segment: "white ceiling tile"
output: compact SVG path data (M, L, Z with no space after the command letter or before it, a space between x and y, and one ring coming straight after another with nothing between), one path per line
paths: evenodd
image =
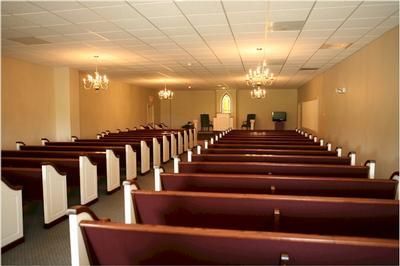
M130 30L143 30L154 29L154 27L150 22L143 18L138 18L134 19L128 19L116 20L112 20L112 24L113 23L122 28L129 31Z
M114 6L100 7L92 8L93 11L102 17L109 20L131 19L132 19L140 17L140 13L139 15L130 5L126 4L123 4L118 6Z
M222 25L227 24L227 22L224 14L222 13L217 13L219 14L198 15L192 15L188 16L189 19L191 23L195 26L199 26L216 25Z
M160 35L160 33L157 29L153 28L154 29L148 29L138 30L132 29L134 30L126 30L131 33L136 37L141 38L152 37Z
M82 33L80 34L71 34L65 35L69 38L76 41L84 41L101 40L105 40L98 35L91 33Z
M399 25L399 17L397 16L392 16L387 19L382 23L377 26L380 28L387 28L389 29Z
M369 28L354 28L350 29L341 29L337 30L333 36L331 37L342 37L346 36L353 37L360 37L365 34L371 29Z
M368 1L366 1L352 14L351 18L355 19L356 18L367 18L386 17L392 15L399 8L398 3L394 2L392 4L376 5L368 5Z
M88 22L90 23L85 23L77 24L78 27L87 31L90 31L98 33L105 32L121 31L121 29L119 27L112 23L108 22Z
M266 13L264 12L259 11L255 12L250 12L232 13L228 13L228 18L231 25L235 24L264 23L265 23L266 19Z
M44 26L57 25L61 25L70 24L69 22L62 18L58 16L48 12L44 12L42 13L37 13L21 15L17 15L19 16L26 20L39 25Z
M22 28L17 30L31 36L35 36L52 35L57 34L57 32L51 29L44 27L32 27L28 28Z
M25 27L30 27L38 24L36 23L32 23L32 22L25 19L21 16L10 15L6 15L1 17L2 23L2 28L6 28Z
M265 23L260 23L256 24L235 24L231 25L232 30L234 33L251 32L260 32L264 33L265 31Z
M270 12L270 16L268 17L267 15L267 19L270 21L276 22L281 21L305 21L310 11L310 9L292 9L294 10L288 9L290 10L274 10Z
M60 25L48 26L47 28L58 33L59 34L68 34L81 33L85 33L88 31L85 28L74 24L69 24L65 25Z
M305 31L303 30L300 35L300 38L306 38L304 39L311 38L326 38L330 36L334 31L334 29L329 29L327 30L323 30Z
M169 17L165 17L151 18L151 22L155 24L157 27L162 29L165 28L170 28L186 26L189 27L190 25L185 17L181 15L182 16Z
M201 34L204 35L212 35L224 33L227 34L228 32L231 36L231 33L228 25L226 24L222 24L224 25L218 25L200 26L196 27L197 31Z
M355 7L359 5L362 1L344 0L333 0L335 1L327 0L318 0L314 8L321 8L340 7L353 6Z
M30 36L28 34L20 32L20 31L8 29L4 29L6 30L2 30L1 35L2 38L17 38Z
M221 5L219 1L188 1L184 2L182 1L178 1L180 2L175 2L179 7L186 15L211 14L218 13L222 14L223 10Z
M62 11L57 11L56 14L61 17L73 23L83 23L88 22L103 21L105 20L94 12L88 9L78 9L80 10Z
M98 33L102 36L112 41L115 40L121 40L132 39L133 37L132 35L126 32L121 31L118 31L114 32L108 32Z
M265 1L237 1L223 0L223 2L226 12L230 13L235 12L243 12L243 10L252 11L267 11L267 2Z
M2 14L18 14L31 13L42 12L46 10L44 10L38 6L34 5L33 3L18 1L2 1L1 6Z
M316 20L335 19L343 19L347 18L356 7L354 6L346 6L344 7L340 7L320 8L319 9L315 8L313 9L309 18L307 19L310 21Z
M87 7L98 7L113 6L117 6L122 4L126 1L120 1L116 0L110 1L89 1L85 0L83 1L79 1L81 4Z
M79 9L85 7L80 4L80 3L73 1L35 1L34 4L39 6L44 9L50 11L57 11L66 10Z
M270 7L269 5L270 10L281 10L300 9L311 9L311 8L313 5L313 1L270 1Z
M148 3L140 4L133 4L134 6L140 13L149 18L160 17L178 16L182 15L182 14L175 4L171 1L170 1L165 2Z
M343 20L322 20L316 21L307 21L304 26L303 29L304 30L316 30L333 29L337 29L343 22Z
M356 28L364 28L362 27L369 28L367 27L372 28L376 26L381 23L384 19L384 18L379 17L377 18L368 18L354 19L350 19L345 22L342 26L341 28L347 29Z
M169 36L183 35L187 35L194 34L196 33L192 27L190 26L188 26L186 27L167 28L163 28L162 31Z

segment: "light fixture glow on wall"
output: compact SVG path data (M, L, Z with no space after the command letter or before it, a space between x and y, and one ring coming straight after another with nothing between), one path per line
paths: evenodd
M260 87L261 86L257 86L257 88L253 88L250 93L251 94L251 98L254 99L261 99L266 97L266 91L265 89Z
M94 57L96 61L96 69L93 76L89 74L88 74L86 78L83 78L83 81L84 89L88 90L93 89L97 91L101 90L105 90L108 89L109 85L109 80L106 75L100 75L100 73L98 71L98 64L97 66L99 56L94 56Z
M174 93L174 92L168 89L167 90L166 84L165 82L165 86L164 89L160 90L158 94L159 98L162 100L173 99Z
M343 88L336 88L335 92L336 90L336 93L340 94L344 94L348 91L347 90L344 86Z

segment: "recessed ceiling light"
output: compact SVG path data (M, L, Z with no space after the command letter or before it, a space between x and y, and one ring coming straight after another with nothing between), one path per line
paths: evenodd
M47 44L51 43L45 40L40 39L33 37L23 37L21 38L10 38L9 40L16 42L18 42L27 45L33 45L43 44Z
M308 68L300 68L300 71L314 71L320 69L318 68L314 68L310 67Z
M297 31L302 29L305 23L305 21L279 21L277 22L273 22L269 24L267 30L272 31Z
M191 66L192 64L193 63L189 62L188 61L187 66Z
M323 44L320 48L321 49L345 49L351 46L353 44L351 43L327 43Z

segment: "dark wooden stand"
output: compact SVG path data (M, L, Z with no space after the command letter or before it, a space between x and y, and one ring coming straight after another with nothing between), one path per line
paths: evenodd
M275 126L275 130L284 130L285 126L285 122L281 121L276 121L278 122L274 122Z

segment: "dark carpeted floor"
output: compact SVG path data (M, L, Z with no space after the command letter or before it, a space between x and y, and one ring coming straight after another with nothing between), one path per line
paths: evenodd
M25 242L2 254L1 265L70 265L70 254L69 231L68 219L49 229L44 229L42 222L43 220L42 215L43 211L40 202L24 206L24 228ZM106 195L106 186L104 181L99 184L99 201L89 207L99 216L97 217L108 217L113 221L124 222L123 216L124 214L123 207L123 187L118 191L110 195ZM138 182L142 190L154 190L154 181L153 170L145 176L138 176ZM76 205L79 201L79 190L69 191L69 206ZM173 166L172 160L162 166L167 172L172 172ZM184 162L186 158L186 153L180 156Z

